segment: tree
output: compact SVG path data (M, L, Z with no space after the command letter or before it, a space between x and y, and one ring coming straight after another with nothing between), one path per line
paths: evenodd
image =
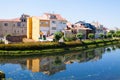
M60 32L56 32L55 31L54 36L55 41L59 41L60 39L61 37L62 39L63 33L59 31Z
M120 31L116 31L116 37L120 37Z
M109 33L114 34L116 32L114 30L110 30Z
M102 33L99 34L99 35L102 40L104 38L104 34Z
M81 40L83 38L83 34L81 33L77 33L76 37Z
M117 34L115 33L111 36L116 37L117 37Z
M89 33L91 34L88 34L88 38L90 39L94 39L95 35L93 33Z
M119 34L120 32L120 30L116 31L116 34Z
M107 38L112 38L112 33L107 33Z

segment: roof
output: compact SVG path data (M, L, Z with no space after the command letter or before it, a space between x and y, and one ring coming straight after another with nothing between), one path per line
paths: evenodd
M41 20L50 20L46 17L48 16L43 16L45 15L41 16L37 16L37 18L39 18Z
M84 24L86 22L82 21L79 21L74 24L79 24L77 23L81 24Z
M19 22L20 20L20 18L15 18L11 19L0 19L1 23L2 21L13 22Z
M39 17L41 19L46 19L44 20L48 19L46 20L55 19L64 21L68 21L59 14L46 13L43 13L45 14Z

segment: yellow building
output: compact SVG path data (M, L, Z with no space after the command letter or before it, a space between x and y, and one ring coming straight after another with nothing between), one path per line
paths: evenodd
M64 30L65 26L66 28L66 22L68 21L59 14L56 14L46 13L41 16L37 17L29 17L27 21L27 38L30 39L34 40L35 41L47 40L51 41L54 40L48 37L52 35L55 33L55 32Z
M28 39L32 39L36 41L39 41L40 33L40 20L36 17L29 17L27 20L27 37Z
M32 70L32 72L40 72L40 59L28 59L27 62L27 68L30 70Z

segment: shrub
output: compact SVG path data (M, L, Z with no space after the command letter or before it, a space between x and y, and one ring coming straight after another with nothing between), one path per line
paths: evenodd
M64 41L68 42L71 41L75 41L76 39L76 37L74 36L70 37L63 37Z
M107 33L107 38L112 38L112 34L111 33Z
M76 37L81 40L82 38L83 40L83 34L81 33L77 33Z
M59 41L60 39L61 37L62 39L63 33L61 32L58 32L54 33L54 35L55 41Z
M99 35L102 40L104 38L104 34L102 33L99 34Z
M91 34L88 34L88 38L90 39L94 39L95 35L93 33L89 33Z

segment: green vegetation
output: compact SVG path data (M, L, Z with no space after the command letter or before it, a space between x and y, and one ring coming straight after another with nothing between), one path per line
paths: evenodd
M62 38L63 34L62 32L56 32L55 34L54 32L54 37L55 41L58 41Z
M83 34L81 33L79 33L75 36L77 36L77 38L81 40L83 38Z
M100 39L103 39L104 38L104 34L102 33L98 34L100 35Z
M96 36L92 33L88 34L88 36L89 39L94 39L95 37Z
M107 33L107 38L111 39L112 37L112 33Z
M70 36L72 37L63 37L64 41L66 42L75 41L76 39L76 37L74 36Z
M42 55L47 54L45 55L56 54L63 54L67 51L77 51L84 50L89 48L93 48L100 47L105 45L118 44L120 41L120 39L98 39L93 41L91 40L85 40L81 42L82 41L74 41L61 43L57 42L44 42L40 43L42 42L27 43L11 44L0 44L0 55L5 56L7 55L8 57L8 55L13 56L21 56L25 55L23 56L36 55Z

